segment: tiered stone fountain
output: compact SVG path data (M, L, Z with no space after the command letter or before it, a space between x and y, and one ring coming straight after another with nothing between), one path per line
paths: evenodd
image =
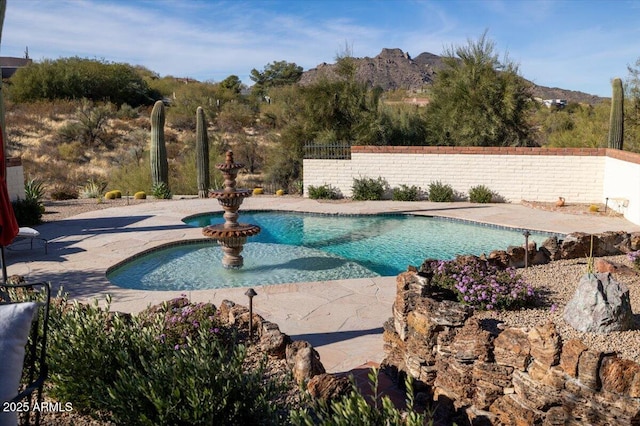
M216 168L220 170L224 177L224 190L210 191L209 198L216 198L225 212L223 216L225 220L224 224L206 226L202 231L205 236L217 240L224 253L222 263L225 268L238 269L243 266L243 258L240 254L248 237L256 235L262 231L258 225L238 223L238 210L245 198L253 195L249 189L236 189L236 178L239 170L244 167L244 164L234 162L232 151L227 151L225 163L217 164Z

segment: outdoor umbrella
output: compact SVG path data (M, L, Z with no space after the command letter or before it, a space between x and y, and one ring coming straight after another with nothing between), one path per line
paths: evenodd
M9 245L18 234L19 228L9 197L6 179L6 163L4 151L4 141L2 135L2 128L0 128L0 260L2 264L2 271L3 285L7 280L7 274L4 250L5 246Z

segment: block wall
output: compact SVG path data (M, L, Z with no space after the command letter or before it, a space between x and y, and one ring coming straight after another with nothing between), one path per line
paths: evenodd
M304 194L308 197L308 187L330 184L338 189L346 197L351 196L351 188L354 178L365 177L375 178L383 176L392 188L402 184L413 185L426 189L430 182L437 181L450 185L458 192L466 196L470 188L477 185L485 185L509 202L531 201L552 202L563 196L567 202L580 203L604 203L607 197L612 199L608 206L624 213L628 220L640 224L640 155L616 150L601 148L448 147L353 146L351 160L304 160Z
M24 183L25 185L23 167L19 158L9 158L7 161L7 176L6 178L8 189L9 198L14 201L18 198L23 199L25 198Z

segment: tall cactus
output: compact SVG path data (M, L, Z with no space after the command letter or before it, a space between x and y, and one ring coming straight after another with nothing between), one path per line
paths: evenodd
M622 150L623 144L624 102L624 95L622 81L620 78L615 78L612 82L612 99L611 106L610 123L608 139L608 147Z
M163 184L168 188L168 165L164 135L165 114L163 101L157 101L155 104L151 113L151 135L150 160L152 183L154 187Z
M209 156L209 151L207 129L204 111L202 107L198 107L196 113L196 158L197 176L198 194L199 198L208 198L208 194L210 183Z

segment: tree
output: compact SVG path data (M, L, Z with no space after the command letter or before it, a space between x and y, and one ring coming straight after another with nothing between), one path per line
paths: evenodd
M150 88L136 68L127 64L106 62L73 57L54 60L44 60L19 69L12 78L10 92L11 99L16 102L32 102L42 100L71 99L81 99L85 98L97 102L111 102L119 106L125 103L134 107L142 105L149 105L159 98L159 94Z
M624 116L624 124L625 128L624 141L624 145L625 149L637 152L640 152L640 58L632 65L628 65L628 76L625 82L626 91L625 96L629 101L625 103Z
M252 91L255 95L261 97L265 95L269 88L287 85L297 83L301 78L303 71L302 67L290 62L282 61L275 61L270 64L267 64L261 72L254 68L251 71L250 79L255 82Z
M236 94L239 94L241 90L242 84L242 83L238 76L234 75L230 75L222 81L220 82L220 86L225 89L229 90Z
M437 145L494 146L526 146L532 144L532 129L527 119L529 109L532 104L532 97L529 84L518 74L518 67L506 57L502 63L494 52L494 43L488 40L485 31L477 42L469 40L466 46L448 48L443 55L444 68L440 71L432 87L428 115L430 142Z

